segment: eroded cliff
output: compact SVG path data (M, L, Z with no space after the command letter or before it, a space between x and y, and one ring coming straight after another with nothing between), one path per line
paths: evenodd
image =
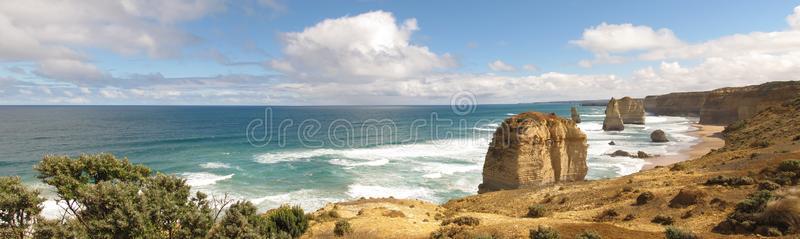
M620 115L624 124L645 124L645 112L643 100L639 99L634 99L628 96L621 98L618 102L618 107Z
M573 121L561 118L552 114L545 114L537 112L526 112L507 118L495 132L486 156L483 171L483 182L479 187L479 193L508 189L514 189L555 182L583 180L588 170L586 162L587 150L586 136Z

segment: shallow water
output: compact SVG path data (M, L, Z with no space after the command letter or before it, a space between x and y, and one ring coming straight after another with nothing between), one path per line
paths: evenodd
M20 175L28 183L44 188L36 179L32 167L45 154L69 154L110 152L148 166L158 171L184 177L193 188L214 194L229 193L234 197L251 200L263 210L285 203L298 204L307 209L314 209L328 202L364 197L379 197L416 198L438 202L475 193L481 181L482 163L492 134L501 121L510 115L527 111L553 112L564 117L569 117L569 104L515 104L511 105L481 105L467 109L455 109L448 106L360 106L292 107L108 106L0 106L0 175ZM579 107L583 122L578 126L585 131L589 140L588 179L608 178L638 172L646 162L640 159L605 156L614 150L643 151L652 154L670 154L689 147L697 140L688 135L696 118L648 116L646 125L627 125L623 132L602 132L603 107ZM665 130L672 141L665 144L649 143L649 133L656 129ZM613 139L617 146L607 145Z

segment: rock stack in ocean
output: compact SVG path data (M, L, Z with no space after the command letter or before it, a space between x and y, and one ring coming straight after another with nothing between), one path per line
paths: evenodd
M581 123L581 119L576 107L572 106L574 107L571 107L571 119L576 123Z
M650 136L652 142L669 142L669 141L666 136L665 132L659 129L652 132Z
M574 181L583 180L588 170L586 162L588 145L586 141L586 136L577 126L575 122L552 114L545 114L537 112L526 112L511 117L505 120L495 132L486 156L483 171L483 183L479 185L479 193L508 189L514 189L562 181Z
M611 98L606 107L605 114L605 118L603 122L603 131L620 131L624 130L623 122L620 114L618 101L614 98Z
M645 124L645 111L644 104L643 100L639 99L634 99L628 96L621 98L618 102L618 107L623 124Z

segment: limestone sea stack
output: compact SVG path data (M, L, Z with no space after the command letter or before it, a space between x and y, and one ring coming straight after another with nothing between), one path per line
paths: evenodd
M618 106L621 118L624 124L645 124L645 114L644 101L640 99L634 99L628 96L621 98L618 102Z
M611 98L609 102L605 111L605 118L603 122L603 131L620 131L624 130L623 122L620 114L618 102L615 98Z
M571 119L576 123L581 123L581 119L579 114L578 113L577 108L573 106L572 108L571 106Z
M483 171L483 183L479 185L479 193L483 193L508 189L513 189L564 181L576 181L583 180L588 170L586 162L588 145L586 135L579 129L574 121L558 117L554 114L547 114L536 112L525 112L506 119L494 134L486 156Z

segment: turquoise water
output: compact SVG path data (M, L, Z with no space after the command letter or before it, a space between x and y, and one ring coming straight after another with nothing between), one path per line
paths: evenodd
M383 197L416 198L438 202L475 193L481 180L482 163L493 131L505 117L525 111L553 112L564 117L569 115L569 104L515 104L511 105L480 105L467 109L459 109L448 106L351 106L295 107L125 106L0 106L0 175L20 175L27 182L38 187L45 187L36 180L32 166L46 154L69 154L108 152L144 164L158 171L186 178L193 188L213 194L228 193L237 198L251 200L264 210L285 203L298 204L308 209L314 209L328 202L364 197ZM584 122L579 125L589 136L589 179L607 178L634 173L648 162L640 159L612 157L604 155L616 149L633 151L642 150L652 154L672 154L691 145L696 139L686 134L693 129L694 118L649 116L647 125L630 125L624 132L610 133L601 131L604 107L580 107ZM663 128L673 141L667 144L649 143L649 131ZM614 140L618 145L608 146L609 140Z

